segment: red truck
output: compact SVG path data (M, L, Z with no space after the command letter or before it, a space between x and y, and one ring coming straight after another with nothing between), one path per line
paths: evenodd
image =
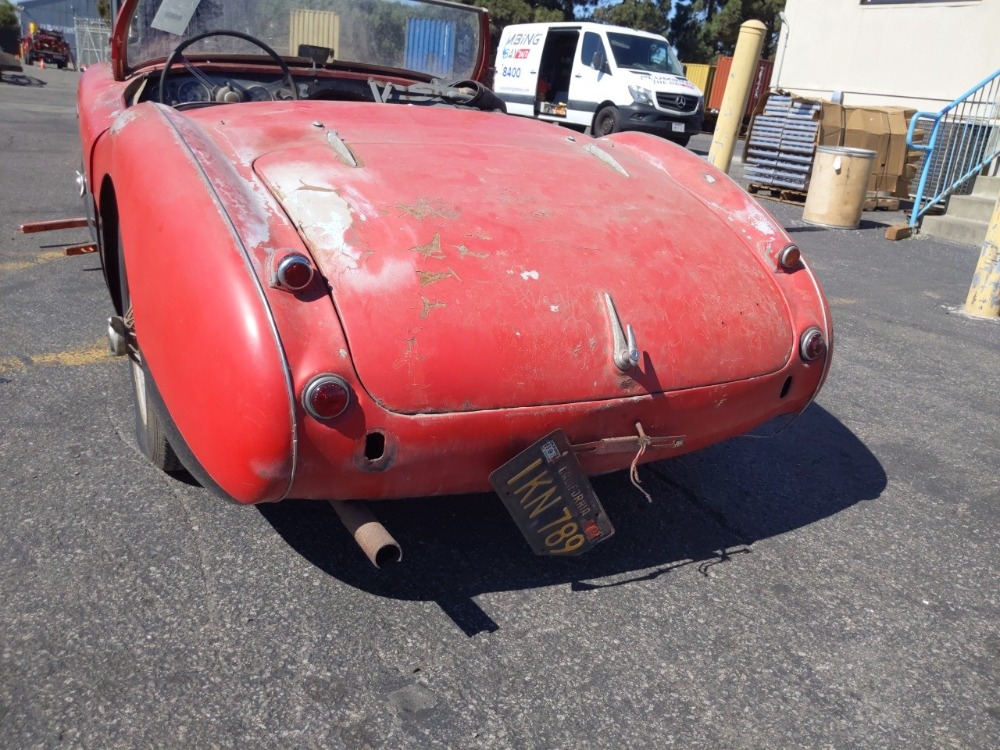
M55 64L60 69L64 69L70 61L70 48L61 31L41 28L35 28L21 40L21 56L24 64L31 65L37 60L49 64Z

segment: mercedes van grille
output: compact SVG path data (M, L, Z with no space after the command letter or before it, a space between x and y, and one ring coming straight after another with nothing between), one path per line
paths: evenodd
M696 111L698 107L699 100L698 96L680 94L662 93L656 93L657 104L662 108L687 113L692 113Z

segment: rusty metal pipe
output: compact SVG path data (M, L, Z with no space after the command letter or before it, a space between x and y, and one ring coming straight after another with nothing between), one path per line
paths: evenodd
M19 226L19 233L26 234L87 227L89 221L84 217L79 218L64 219L26 223Z
M379 523L365 504L355 501L342 501L330 500L329 503L361 549L376 568L380 568L387 563L397 562L401 560L401 547L380 522Z

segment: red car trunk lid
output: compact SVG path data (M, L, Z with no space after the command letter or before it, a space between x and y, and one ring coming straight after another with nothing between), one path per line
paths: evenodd
M324 143L266 154L255 161L253 168L287 211L330 285L359 376L370 395L388 409L405 413L446 412L599 400L752 378L782 368L795 344L787 309L775 282L735 232L686 191L622 149L613 152L599 142L497 115L469 114L469 128L445 132L433 108L400 107L400 128L345 119ZM604 295L611 295L622 324L634 327L641 356L638 367L624 375L613 363L614 333Z

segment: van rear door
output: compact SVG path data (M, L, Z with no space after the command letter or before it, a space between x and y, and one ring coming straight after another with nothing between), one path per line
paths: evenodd
M548 28L540 24L509 26L505 28L498 46L494 78L494 91L505 103L509 114L534 117L536 113L536 100L539 81L538 75Z

